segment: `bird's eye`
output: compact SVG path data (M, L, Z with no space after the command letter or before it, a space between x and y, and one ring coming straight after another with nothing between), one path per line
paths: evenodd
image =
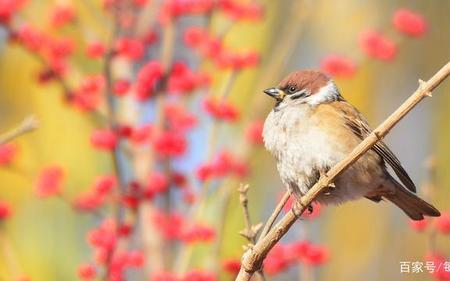
M288 91L291 93L295 93L296 92L296 88L292 86L290 87L289 87Z

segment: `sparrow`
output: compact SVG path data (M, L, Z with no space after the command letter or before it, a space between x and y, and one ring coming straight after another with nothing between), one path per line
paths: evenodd
M279 174L284 185L293 193L297 200L303 196L317 181L326 172L344 158L367 136L371 133L371 129L363 115L353 106L342 97L334 82L326 75L319 71L309 70L292 72L275 87L264 90L266 94L275 99L275 106L268 115L263 126L263 139L266 149L275 157ZM412 220L421 220L426 216L440 216L440 212L430 204L420 198L415 194L416 186L402 166L399 160L384 142L380 141L336 178L333 184L326 188L315 200L322 204L339 204L364 197L378 203L384 199L393 203L406 213ZM388 172L386 165L390 165L398 178L399 182Z

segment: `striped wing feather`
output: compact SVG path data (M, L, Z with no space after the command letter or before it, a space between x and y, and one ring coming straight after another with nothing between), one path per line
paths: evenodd
M344 100L336 102L341 111L344 115L345 121L346 119L346 124L353 132L356 135L362 140L368 136L372 131L364 117L357 109L350 104ZM413 192L416 192L416 188L414 183L404 169L399 160L384 142L380 141L371 148L386 162L391 166L395 173L406 188Z

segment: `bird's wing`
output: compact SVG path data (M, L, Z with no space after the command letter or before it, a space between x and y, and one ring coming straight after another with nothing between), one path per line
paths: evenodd
M363 115L354 107L350 104L344 100L336 102L345 119L345 123L353 132L356 135L362 140L368 136L372 131ZM392 167L395 173L406 188L413 192L416 192L416 188L414 183L409 176L402 166L399 160L383 141L378 141L372 148L380 157Z

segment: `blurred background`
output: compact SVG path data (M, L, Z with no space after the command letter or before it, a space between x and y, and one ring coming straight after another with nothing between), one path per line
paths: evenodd
M446 0L424 1L377 1L355 0L329 1L253 1L265 11L259 20L240 21L217 14L206 19L201 16L188 16L177 21L177 28L183 30L192 25L208 25L213 32L219 33L225 30L224 43L231 49L256 51L260 58L257 66L237 71L218 69L202 61L190 50L183 46L182 31L175 36L174 58L186 60L192 66L203 70L212 78L210 91L190 98L189 109L198 114L198 124L189 134L189 151L174 166L185 173L197 193L201 184L195 177L197 167L207 160L208 136L215 135L214 150L226 149L245 157L250 171L246 177L229 177L212 181L199 219L214 225L219 245L198 245L192 251L188 266L209 269L217 267L208 262L213 247L219 247L220 260L240 258L246 240L237 233L245 227L237 189L240 182L250 184L249 207L253 222L265 222L284 190L279 179L274 160L262 146L254 143L243 144L247 126L254 120L263 120L273 106L273 101L261 93L263 89L276 85L283 76L294 70L307 68L324 69L324 58L334 54L350 60L355 69L343 76L330 70L343 96L358 108L374 128L399 106L418 86L418 79L426 80L449 61L450 53L450 2ZM102 221L92 214L75 211L66 201L87 189L95 175L109 173L113 170L110 154L93 149L89 140L92 130L102 125L100 121L66 104L59 83L42 84L36 78L42 66L41 61L19 44L11 43L7 29L0 27L0 127L2 133L16 126L26 116L32 114L40 121L38 130L13 140L18 150L13 162L0 168L0 201L10 204L11 216L0 222L0 280L16 280L26 275L31 280L77 280L77 266L92 257L92 251L85 239L87 231ZM317 218L299 221L282 241L286 244L303 238L327 248L327 261L311 269L306 277L304 267L294 265L267 277L271 280L427 280L435 278L427 273L400 273L400 261L423 262L432 249L450 258L450 238L442 233L434 234L432 221L424 231L418 231L410 225L407 217L391 204L361 200L340 206L322 207ZM434 93L433 98L424 100L387 136L386 141L417 185L420 194L443 212L450 210L450 81L445 81ZM102 64L88 59L83 53L85 43L93 38L108 42L112 28L111 17L104 10L102 1L75 0L69 1L29 0L14 16L14 27L29 23L43 31L72 38L77 47L70 59L71 70L66 77L73 85L84 75L102 71ZM56 164L63 166L65 175L64 200L58 197L42 199L36 197L33 187L36 178L43 167ZM231 87L226 99L235 105L240 114L239 121L211 124L215 121L201 108L202 95L224 91L225 87ZM396 44L396 58L381 60L368 56L361 47L361 33L368 29L377 30ZM393 13L402 8L417 12L426 21L426 32L420 36L407 36L396 30L392 23ZM50 13L57 5L69 5L77 13L75 22L57 30L49 24ZM139 66L119 61L113 65L116 73L134 77ZM140 121L153 121L155 99L140 105ZM148 280L149 273L132 273L124 280ZM122 111L131 110L134 98L126 96L120 106ZM162 39L166 26L143 22L153 26ZM179 194L172 193L172 205L182 205ZM222 273L219 280L231 280L233 275ZM157 44L149 52L157 53L162 47ZM125 119L135 113L121 112ZM159 0L148 5L162 5ZM219 218L226 218L216 226ZM0 0L6 6L8 1Z

